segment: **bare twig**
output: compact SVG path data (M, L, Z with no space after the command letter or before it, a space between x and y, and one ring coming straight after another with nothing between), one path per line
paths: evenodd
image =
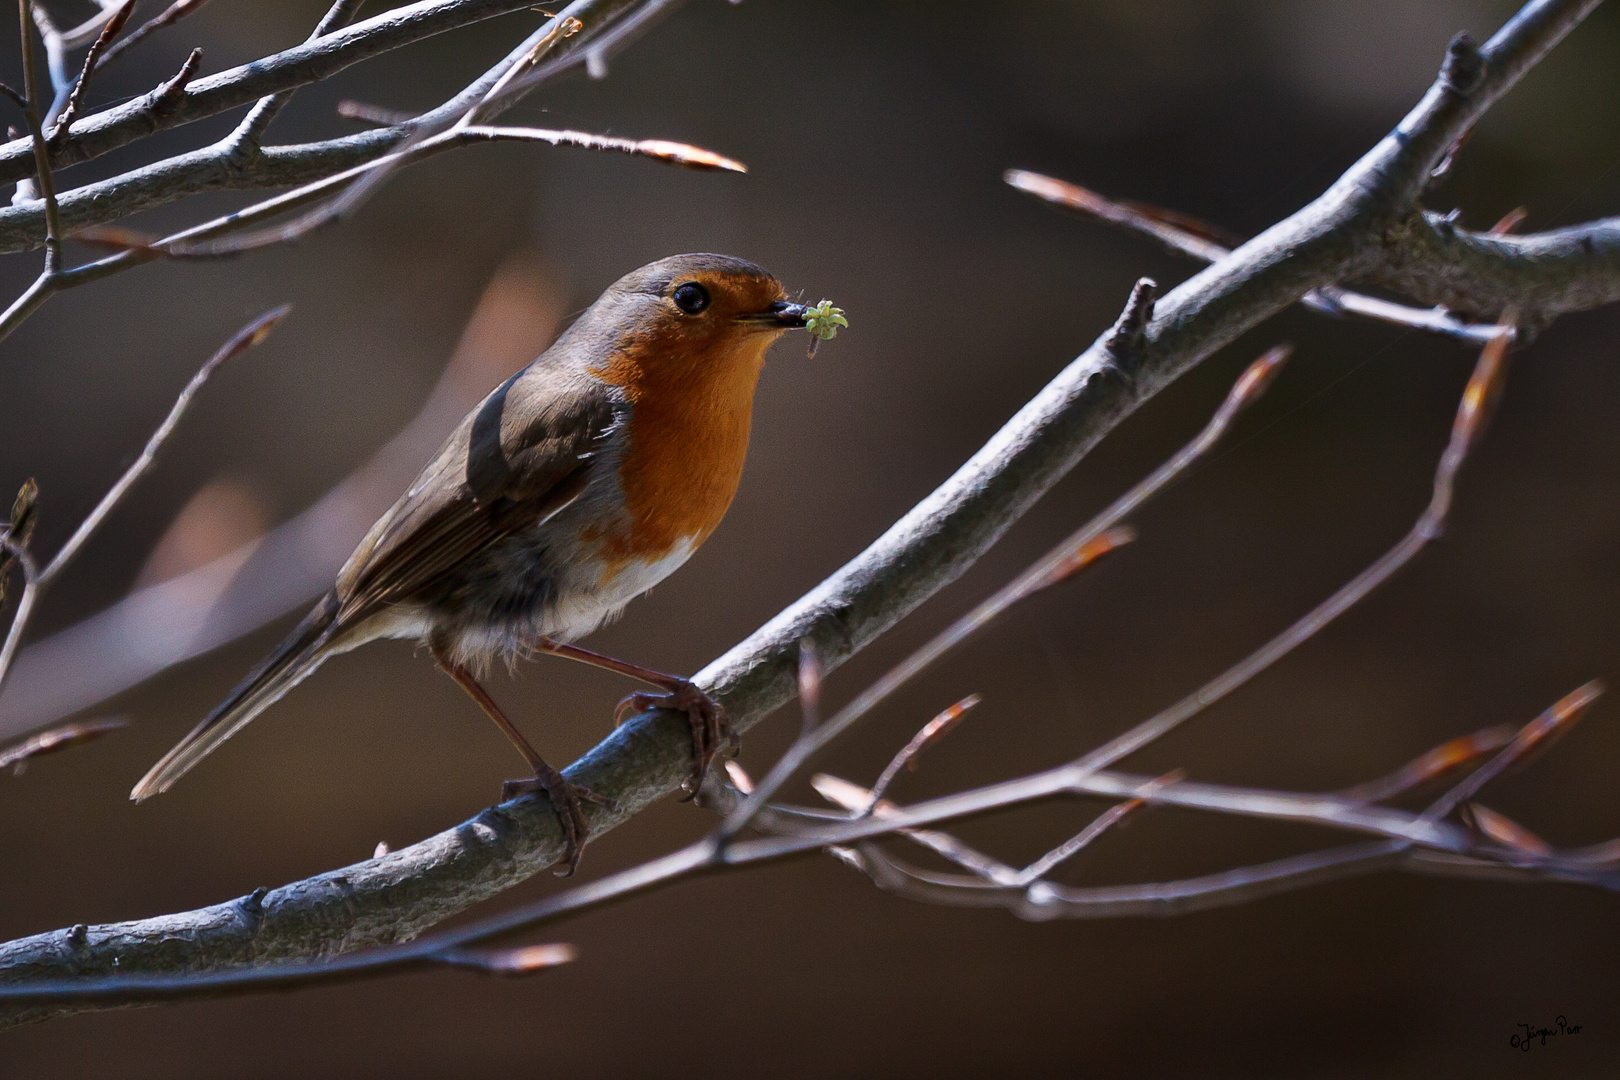
M262 137L276 117L291 99L295 90L286 90L260 99L225 141L224 155L238 165L259 154ZM335 0L305 43L312 44L327 34L349 22L364 0ZM200 0L193 6L200 6Z
M785 782L803 767L813 756L916 675L995 616L987 615L968 625L980 609L976 609L909 656L829 720L805 732L716 832L722 846L732 840L754 820ZM1134 538L1134 534L1124 529L1115 529L1093 538L1066 556L1071 575ZM1027 573L995 595L1009 597L999 610L1004 610L1032 591L1025 581Z
M902 770L915 771L917 756L948 734L959 724L967 712L981 702L980 694L971 694L941 712L926 724L894 757L873 786L867 806L862 812L862 816L869 814L883 798L889 786Z
M455 133L478 129L477 121L491 118L517 102L516 94L502 94L519 72L534 68L543 58L586 29L585 18L604 5L604 0L577 0L551 18L501 61L443 105L397 128L397 132L404 140L400 150L377 160L372 168L351 173L354 180L343 192L275 228L209 244L209 254L225 254L294 241L354 213L401 165L412 159L421 146L446 137L445 145L455 145ZM591 147L606 150L606 144Z
M1146 798L1131 798L1108 808L1078 833L1021 870L1010 867L969 847L949 834L932 830L902 829L898 834L972 871L972 877L927 875L932 882L966 888L996 887L1023 889L1042 879L1054 869L1088 847L1107 831L1147 805ZM819 773L812 781L818 793L862 817L862 807L873 806L881 816L892 817L900 813L900 809L886 800L873 800L872 794L847 781ZM1149 785L1150 792L1184 778L1179 771L1158 778Z
M1471 735L1447 741L1399 768L1388 776L1333 793L1330 798L1336 802L1355 805L1385 801L1508 744L1516 734L1510 725L1497 725ZM897 833L970 870L977 877L1002 885L1018 885L1018 871L967 846L948 833L933 830L905 829ZM871 801L871 793L843 779L819 773L812 782L818 793L836 805L858 812ZM893 817L901 809L887 800L878 800L872 812L880 816ZM1181 778L1173 775L1159 779L1157 787ZM1494 840L1500 837L1481 829Z
M28 761L35 757L54 753L95 740L112 731L128 726L128 721L120 718L69 723L36 734L13 745L0 750L0 770L11 768L14 775L19 775Z
M538 68L522 62L535 55L536 42L554 46L565 40L555 28L585 26L574 37L591 41L593 56L628 39L627 29L647 26L646 13L670 10L669 0L577 0L528 40L525 45L439 109L382 130L295 147L260 149L257 141L288 90L306 80L268 87L246 120L228 137L209 149L188 153L74 190L69 202L70 228L105 224L134 212L203 191L233 188L286 186L324 177L389 153L465 119L474 105L485 117L512 104L535 85L572 66L572 50ZM501 11L482 11L491 4L505 11L510 0L424 0L347 29L320 33L300 47L226 74L241 76L250 84L285 61L294 71L313 66L318 79L336 72L326 66L352 46L363 54L347 59L348 63L373 53L369 46L396 47L389 35L404 31L440 30ZM140 99L130 123L140 122L130 136L136 139L178 121L204 92L170 84ZM40 225L23 206L0 211L0 250L23 250L37 245ZM303 226L307 230L332 217L350 213L397 162L390 162L333 205L322 209ZM80 135L92 132L105 114L97 114L73 131L55 155L58 165L85 159ZM352 4L340 3L332 9L322 28L335 26L352 13ZM489 95L502 76L527 69L520 91L509 80L499 94ZM0 174L10 151L0 146ZM294 55L318 45L320 50L309 56ZM350 41L350 31L363 31L360 41ZM202 87L212 86L220 77L202 80Z
M30 0L19 0L20 33L24 76L24 85L22 105L30 135L39 194L42 201L45 232L43 268L33 282L0 317L0 339L43 303L58 286L61 264L61 223L51 162L51 152L44 133L40 112L33 40L34 18ZM16 92L6 88L6 96L16 99ZM21 196L27 189L19 182L18 192Z
M970 611L861 693L809 739L791 749L745 802L725 828L724 835L736 835L779 789L780 785L813 755L906 683L1020 601L1071 576L1134 537L1134 533L1117 525L1217 443L1239 413L1262 394L1292 350L1286 345L1269 350L1245 370L1213 418L1190 444L1012 581ZM1142 311L1147 288L1140 282L1118 325L1131 324L1134 311Z
M123 28L132 13L137 0L124 0L121 5L112 11L103 28L87 52L81 72L74 83L63 107L55 118L54 126L46 141L53 147L59 146L65 140L72 123L82 105L89 88L91 77L97 68L100 57Z
M284 305L265 314L243 328L210 357L184 388L163 422L149 439L141 454L124 472L46 566L38 569L20 548L13 551L25 567L25 590L0 651L0 688L5 683L20 640L38 597L71 562L128 492L151 468L159 451L172 433L197 393L219 366L261 342L290 309Z
M1020 873L1017 869L974 849L949 833L928 829L901 829L895 834L909 840L969 870L978 877L990 880L1010 880ZM839 777L817 773L810 780L817 793L835 805L858 814L870 805L870 814L879 818L891 817L900 812L900 807L886 799L872 800L872 792ZM772 807L779 812L782 808Z
M433 966L467 966L468 948L549 924L574 913L666 885L699 872L729 870L913 829L924 820L945 821L1055 794L1057 789L1039 790L1048 773L821 829L744 841L727 841L724 822L706 839L651 862L475 922L408 942L320 960L198 973L127 974L0 986L0 1000L34 1006L128 1004L298 988ZM1076 776L1072 766L1054 772L1068 775L1078 790L1151 802L1321 824L1380 835L1384 842L1352 845L1195 881L1197 890L1252 896L1386 864L1416 843L1455 857L1450 866L1487 868L1490 852L1477 847L1466 832L1400 811L1355 807L1324 796L1305 796L1099 772ZM1031 871L1046 872L1131 811L1115 807L1076 837L1016 876L1016 886L987 886L910 871L906 876L941 891L918 897L956 903L955 892L989 895L998 906L1013 906L1010 890L1025 890L1028 901L1045 906L1063 898L1064 890L1031 876ZM1534 868L1536 874L1620 888L1614 874L1553 855ZM1163 902L1168 892L1161 886L1109 890L1115 900ZM245 900L262 914L265 896L257 892ZM875 848L862 844L861 855L874 865ZM474 965L499 970L499 961ZM1503 866L1509 876L1520 867Z
M362 60L478 21L531 7L533 0L417 0L335 31L316 42L307 42L197 81L174 109L156 117L142 98L92 114L76 126L59 155L59 165L86 161L162 129L178 126L252 103L265 96L323 80ZM15 141L0 146L0 182L23 178L31 172L26 144ZM579 16L589 24L599 18L608 19L633 6L638 0L601 0L586 6L591 16Z
M1531 753L1544 748L1567 731L1604 691L1604 685L1595 679L1580 687L1555 703L1518 733L1511 742L1486 763L1433 803L1423 814L1426 820L1442 820L1459 805L1471 799L1488 783L1510 767L1525 760Z
M389 153L387 144L368 145L364 163L346 168L341 156L316 149L318 180L261 203L177 234L167 244L144 245L63 273L47 252L48 271L0 317L1 340L57 291L88 283L161 256L211 256L228 254L292 240L353 210L394 168L449 149L484 142L519 140L631 154L695 169L745 172L742 164L706 150L667 140L633 140L546 129L493 127L469 122L474 113L484 117L517 101L514 95L499 93L515 71L524 70L568 38L582 32L590 18L597 29L632 0L576 0L561 14L552 18L521 47L446 104L403 128L382 133L404 147ZM264 165L283 173L283 182L298 179L286 174L287 158L260 147L261 135L291 93L290 89L262 98L229 136L203 151L177 157L135 173L145 173L138 183L158 203L201 188L174 174L201 171L216 179L215 186L243 186L241 178ZM195 51L180 75L146 97L147 106L155 117L179 110L201 53ZM123 201L101 183L75 190L69 213L101 203L94 215L105 221L109 199ZM354 0L337 0L307 44L328 42L356 8ZM289 223L223 240L218 238L310 203L322 203ZM61 226L53 194L47 235L60 238ZM112 180L114 188L129 185L131 174ZM132 212L134 205L125 201L121 213ZM181 243L208 237L208 243ZM294 151L309 156L309 147Z
M38 582L39 568L31 553L8 535L0 538L0 545L9 564L14 563L22 568L24 585L6 635L0 647L0 680L8 673L15 656L23 631L32 615L40 590Z
M743 163L702 148L667 140L648 139L638 140L563 130L479 125L458 128L415 143L408 148L331 176L177 235L215 235L231 232L229 240L193 241L173 238L158 242L156 249L171 257L218 257L295 241L322 225L335 221L346 211L333 202L287 224L255 232L236 232L244 226L318 199L352 180L361 179L452 149L473 144L513 141L575 147L600 152L626 154L694 170L746 173Z
M1293 625L1233 667L1167 709L1080 758L1075 765L1082 770L1102 768L1146 746L1248 682L1356 604L1404 566L1439 533L1451 504L1456 475L1482 430L1492 402L1506 373L1506 349L1512 338L1512 322L1500 326L1495 337L1485 346L1460 402L1449 441L1435 475L1430 503L1410 532L1395 547Z
M30 0L19 0L20 35L23 56L25 113L29 129L40 197L44 201L46 230L45 251L45 267L31 291L60 270L62 235L49 147L44 134L39 106L33 43L33 9Z
M1385 802L1466 764L1509 743L1515 737L1515 730L1510 725L1496 725L1472 734L1447 741L1385 777L1343 789L1335 793L1338 798L1355 803L1374 803Z
M97 68L107 64L155 32L178 21L203 7L209 0L175 0L165 10L139 26L122 40L115 43L103 53L96 63Z
M1152 237L1169 250L1210 264L1225 258L1241 242L1212 225L1183 214L1137 202L1110 199L1075 184L1030 171L1014 169L1003 174L1006 183L1045 202ZM1496 333L1496 327L1459 321L1442 308L1418 309L1332 286L1323 286L1305 293L1299 301L1308 308L1332 315L1352 314L1456 338L1464 342L1485 343Z
M38 519L38 484L33 478L29 478L20 488L13 504L9 518L0 529L0 535L17 548L26 549ZM16 564L16 560L8 550L0 552L0 610L4 609L8 596L8 584L11 571Z

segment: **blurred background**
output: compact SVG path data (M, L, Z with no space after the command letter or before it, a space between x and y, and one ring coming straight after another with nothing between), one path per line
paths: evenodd
M853 327L808 362L794 341L777 348L759 390L752 456L731 516L703 551L590 645L667 670L695 671L855 554L951 471L1110 323L1138 275L1172 285L1196 269L1141 240L1048 210L1002 184L1004 168L1026 167L1254 233L1313 198L1417 100L1456 30L1486 38L1517 6L1492 0L841 2L695 0L618 58L604 82L574 75L535 94L511 121L698 143L747 162L742 178L547 147L491 146L444 156L399 175L354 221L296 246L217 264L148 266L57 298L0 347L0 491L37 476L44 494L36 550L53 551L142 445L196 365L245 320L282 301L295 311L271 339L211 383L149 480L126 502L37 614L35 638L69 627L142 585L191 569L312 505L417 416L462 341L484 349L461 373L491 386L622 273L674 251L719 250L762 262L796 292L847 307ZM1596 1075L1620 1056L1620 952L1614 896L1576 889L1377 875L1184 918L1043 924L898 900L823 857L678 886L571 922L548 936L578 944L579 962L523 983L437 973L300 993L70 1018L0 1035L0 1070L11 1076L781 1076ZM1444 340L1293 310L1208 361L1124 424L970 573L827 682L836 706L1174 451L1201 426L1247 361L1281 339L1297 343L1295 359L1222 450L1135 519L1143 537L1093 574L1036 598L889 705L823 763L863 784L934 711L974 690L986 703L894 790L905 801L1050 766L1096 745L1242 658L1394 543L1419 513L1474 355ZM1135 770L1301 790L1331 789L1381 774L1446 738L1493 723L1522 723L1589 677L1620 678L1620 310L1567 317L1518 356L1494 427L1464 474L1447 536L1384 589L1251 686L1130 763ZM497 732L426 657L387 643L336 660L160 800L133 807L129 786L287 630L286 619L85 713L129 717L131 728L0 780L0 935L188 910L368 857L379 840L399 848L475 814L521 766ZM1602 7L1489 116L1430 205L1481 229L1521 203L1538 231L1620 211L1620 10ZM541 18L524 12L392 53L300 93L271 136L289 142L355 130L333 112L344 96L404 110L434 106L502 54ZM1337 842L1314 830L1161 810L1141 815L1060 875L1085 884L1169 880ZM1605 700L1557 748L1487 792L1487 803L1562 845L1620 833L1612 792L1620 704ZM102 101L145 91L201 43L210 73L303 40L321 2L218 0L97 81ZM569 761L601 738L627 685L607 674L541 659L492 688L552 761ZM672 800L591 845L586 878L639 862L702 834L712 818ZM962 835L1018 863L1074 832L1098 807L1063 803L969 824ZM782 714L750 734L742 761L762 773L798 726ZM242 203L221 194L134 220L156 230ZM141 152L175 152L227 131L235 115L162 135ZM1562 1015L1583 1031L1521 1054L1509 1036ZM26 287L39 258L0 261L4 296ZM556 890L544 874L476 914ZM120 153L81 168L87 178L145 160Z

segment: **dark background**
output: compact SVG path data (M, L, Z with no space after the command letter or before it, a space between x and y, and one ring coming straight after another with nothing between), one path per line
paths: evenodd
M294 248L203 266L149 266L56 299L0 348L0 489L36 474L45 492L39 550L53 550L137 450L199 360L252 314L289 299L296 312L266 345L211 384L151 479L119 511L39 614L37 634L68 625L127 592L176 513L205 485L229 485L244 521L285 519L320 495L415 414L494 269L517 250L537 249L571 312L627 270L677 250L722 250L763 262L793 290L847 307L853 327L807 363L796 341L777 348L760 387L752 457L731 516L704 551L591 645L671 670L694 671L848 559L943 478L1112 320L1137 275L1173 285L1193 270L1143 241L1049 211L1002 185L1002 169L1025 166L1255 232L1314 197L1417 100L1455 30L1486 38L1516 6L1497 2L821 2L698 0L617 59L603 83L575 76L537 93L513 120L699 143L748 162L747 177L687 173L625 158L511 145L462 151L403 173L350 224ZM578 919L548 936L579 944L579 963L518 984L447 973L226 1002L81 1016L0 1035L0 1068L7 1076L954 1075L1598 1075L1620 1058L1620 961L1615 898L1595 891L1377 875L1179 919L1037 923L898 900L820 857L690 884ZM828 681L836 705L1143 474L1196 431L1246 362L1279 339L1300 347L1279 382L1218 455L1136 518L1143 538L1091 576L1033 601L887 707L824 764L866 783L923 719L971 690L987 703L895 791L906 800L1042 768L1074 756L1196 687L1296 618L1397 539L1420 511L1473 355L1451 343L1292 310L1199 367L1111 436L969 575ZM1620 678L1619 312L1567 317L1518 357L1494 428L1464 475L1448 535L1391 584L1250 687L1134 760L1132 767L1304 791L1377 776L1442 739L1493 723L1522 722L1589 677ZM166 796L136 809L127 789L286 629L279 624L109 703L133 728L0 781L0 932L6 936L191 908L365 858L380 838L399 848L471 815L520 767L496 732L425 657L393 643L337 660ZM1573 223L1620 209L1620 10L1603 7L1489 116L1432 204L1481 229L1521 202L1534 229ZM1159 810L1109 838L1060 876L1087 883L1167 880L1336 842L1315 830ZM368 63L301 95L272 135L290 141L353 129L331 112L344 95L404 109L435 105L511 46L540 16L499 19ZM1620 833L1613 797L1618 705L1606 700L1554 751L1486 792L1486 802L1561 845ZM320 5L219 0L99 86L104 99L146 89L200 42L212 72L304 38ZM552 760L570 760L604 734L623 682L545 659L494 688ZM590 847L587 878L666 851L712 825L708 814L670 801ZM1097 807L1066 803L970 824L962 834L1015 862L1075 831ZM784 713L750 736L743 762L763 772L798 724ZM1583 1031L1519 1054L1509 1035L1562 1014ZM219 195L137 221L157 229L240 201ZM153 139L171 152L227 129L234 116ZM6 296L22 289L38 265L35 254L0 263ZM482 911L555 890L545 874Z

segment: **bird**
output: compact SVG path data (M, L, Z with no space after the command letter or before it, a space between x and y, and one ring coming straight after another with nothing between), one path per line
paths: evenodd
M539 755L479 681L493 664L549 653L614 671L658 688L624 698L615 716L659 706L683 712L691 725L696 766L688 788L693 793L731 734L721 707L687 680L573 645L686 562L720 523L737 491L749 443L753 397L769 346L790 329L816 328L819 308L789 301L778 279L740 257L699 253L672 256L643 266L616 281L537 359L497 387L465 417L403 495L378 519L338 573L335 583L289 636L141 779L130 795L137 803L166 790L199 761L332 657L377 639L402 638L425 644L439 667L470 695L523 755L535 775L503 786L503 799L543 790L563 825L565 875L577 867L589 830L582 804L611 802L566 780Z

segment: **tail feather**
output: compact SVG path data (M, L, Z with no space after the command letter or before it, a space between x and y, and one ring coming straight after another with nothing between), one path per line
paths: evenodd
M131 799L138 802L167 790L203 758L314 671L328 654L326 648L336 630L339 604L335 593L329 593L274 652L249 674L227 698L213 709L188 735L151 768L131 792Z

